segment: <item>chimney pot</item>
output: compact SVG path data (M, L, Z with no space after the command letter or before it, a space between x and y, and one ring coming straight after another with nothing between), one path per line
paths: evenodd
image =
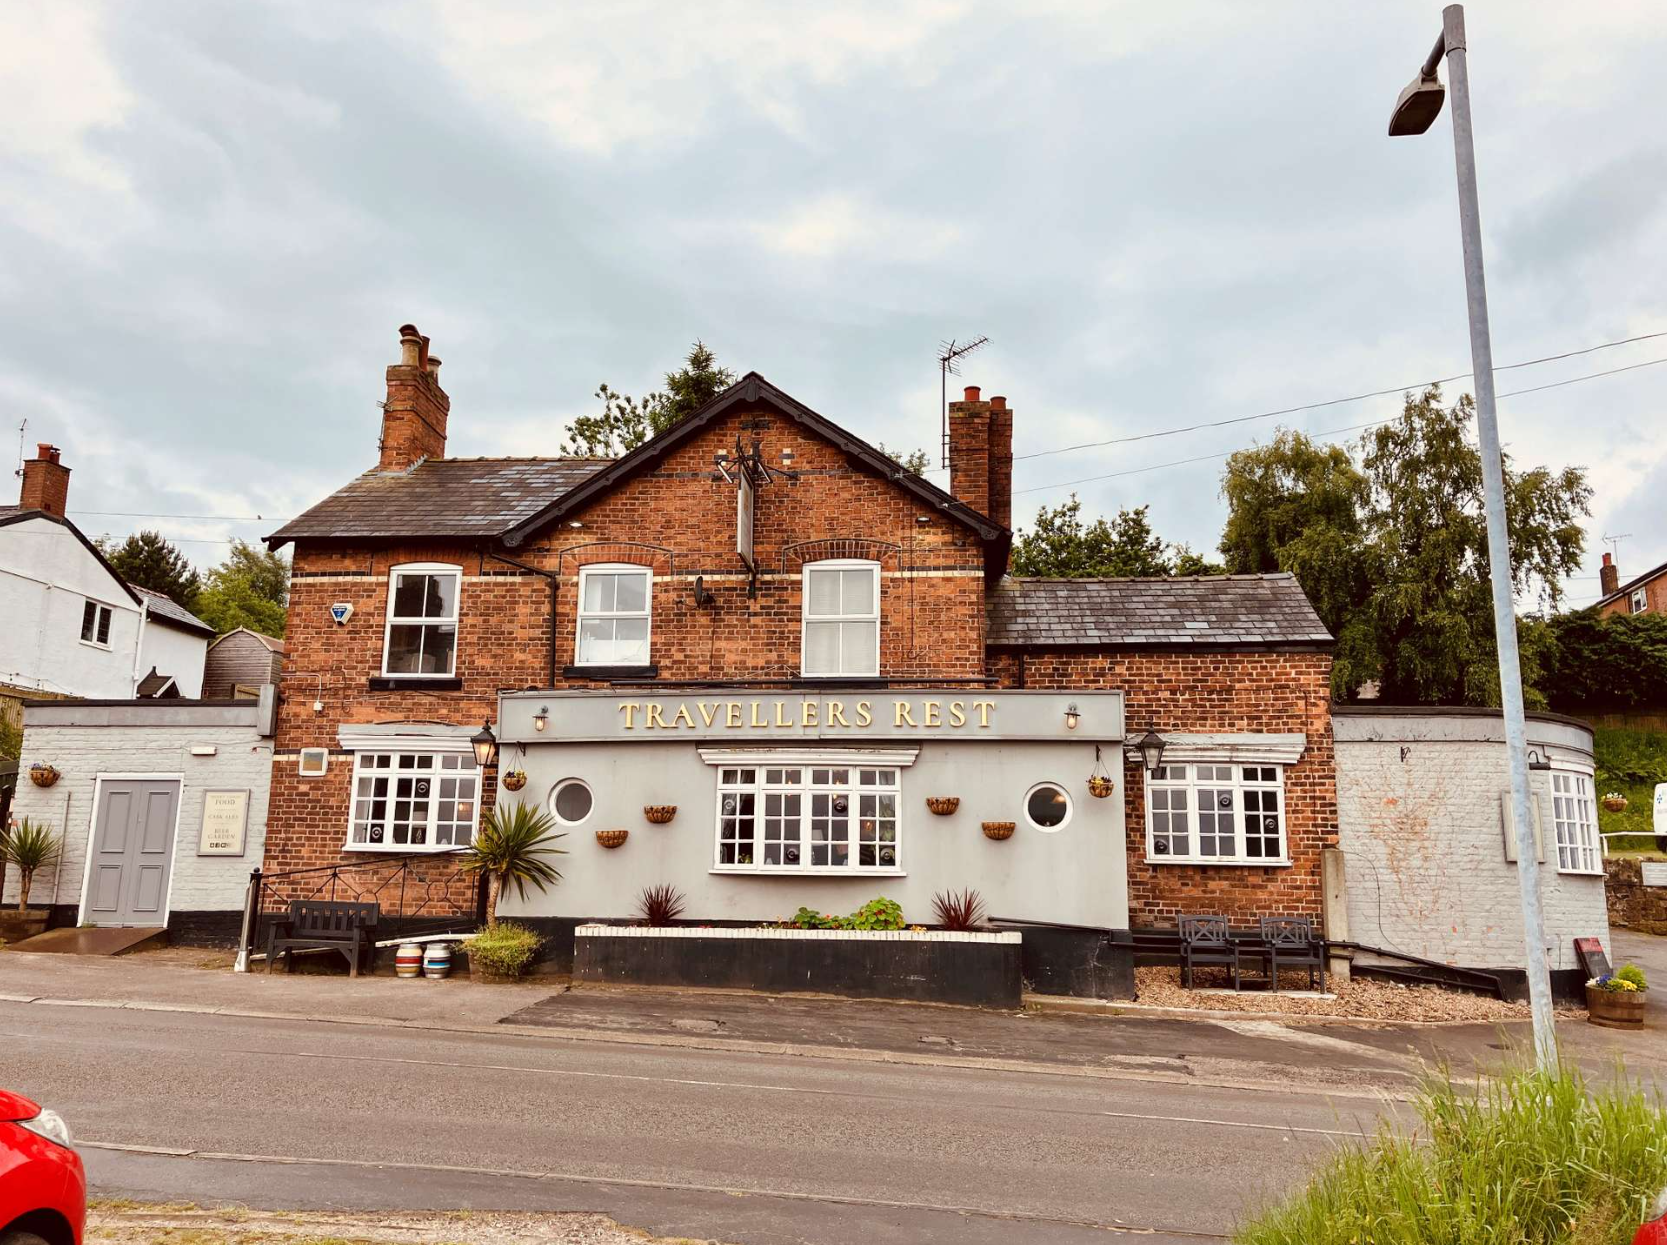
M992 410L1002 410L1006 409L1006 397L997 395L992 397L989 400Z
M1610 596L1619 591L1619 567L1613 563L1612 555L1606 551L1602 556L1602 562L1600 568L1600 591L1605 596Z
M980 400L980 386L966 386L964 392L964 400L968 402L976 402Z
M1610 553L1606 552L1602 555L1602 565L1606 567L1613 565L1612 556Z
M414 325L406 324L399 329L402 356L400 360L400 366L415 367L421 366L421 357L425 341Z
M442 361L439 357L430 355L428 358L428 364L427 368L429 375L437 381Z

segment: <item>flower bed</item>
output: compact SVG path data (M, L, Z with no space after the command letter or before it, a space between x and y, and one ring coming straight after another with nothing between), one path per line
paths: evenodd
M592 983L748 989L770 992L806 992L1017 1009L1021 1000L1021 935L1016 932L961 932L918 930L805 929L777 927L657 927L586 924L575 929L574 979Z

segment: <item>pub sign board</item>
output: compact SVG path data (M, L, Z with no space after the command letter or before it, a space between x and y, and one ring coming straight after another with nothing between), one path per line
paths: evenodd
M1117 741L1125 734L1121 692L1031 692L949 687L934 689L875 689L762 692L734 689L702 689L668 693L594 692L523 692L507 694L500 701L499 738L506 742L687 742L748 744L987 741ZM534 731L533 714L548 711L548 732Z
M249 790L210 790L204 792L202 818L197 855L202 856L243 856L245 852L249 799Z

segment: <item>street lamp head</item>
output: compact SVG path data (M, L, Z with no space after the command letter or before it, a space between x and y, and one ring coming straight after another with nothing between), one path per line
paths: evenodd
M1445 89L1438 77L1433 73L1426 75L1421 72L1400 94L1388 128L1389 136L1419 135L1427 131L1441 111L1445 97Z

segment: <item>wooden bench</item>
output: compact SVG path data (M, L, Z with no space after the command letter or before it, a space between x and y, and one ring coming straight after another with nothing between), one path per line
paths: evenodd
M331 949L339 951L348 960L351 976L357 976L362 962L374 953L376 927L379 919L379 903L366 902L301 900L290 902L287 916L275 918L268 929L266 944L266 970L270 974L276 957L285 956L287 971L293 972L293 951L300 949Z

